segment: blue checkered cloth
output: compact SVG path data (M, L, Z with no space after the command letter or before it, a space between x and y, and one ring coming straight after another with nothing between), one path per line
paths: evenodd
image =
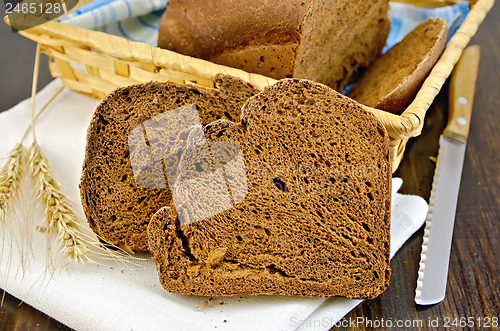
M391 8L389 12L391 19L391 28L384 51L384 52L401 40L420 23L431 17L436 18L441 18L447 22L448 28L448 40L450 39L460 26L467 15L469 11L469 6L467 1L463 1L451 6L435 8L417 8L409 5L398 3L391 3Z
M125 38L129 40L147 43L156 46L158 33L158 28L161 16L165 9L167 0L96 0L74 11L58 21L68 23L84 28L92 30L100 31Z

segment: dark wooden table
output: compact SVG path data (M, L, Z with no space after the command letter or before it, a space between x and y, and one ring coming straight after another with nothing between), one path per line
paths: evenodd
M403 329L419 329L419 323L423 324L422 329L444 329L443 324L448 318L453 331L453 321L472 317L483 324L489 319L500 318L500 259L497 254L500 249L500 45L500 6L496 5L489 14L471 43L481 45L481 60L470 133L468 141L459 197L451 254L447 295L442 303L427 307L417 307L413 301L423 230L417 231L393 258L391 265L393 272L389 288L377 299L366 301L344 318L345 329L366 329L370 329L370 322L374 325L386 326L391 322L395 327L397 320L415 325ZM428 157L437 155L438 137L443 128L447 114L447 86L445 86L429 112L422 135L408 144L405 158L395 175L403 178L404 183L400 192L420 195L428 201L435 166ZM8 27L0 22L0 44L2 48L0 55L0 111L6 110L30 95L35 46L33 42L11 32ZM70 330L68 328L5 292L4 304L0 309L0 330ZM39 83L39 89L51 80L45 56L43 57ZM439 320L439 328L429 328L429 321ZM362 323L350 324L351 320Z

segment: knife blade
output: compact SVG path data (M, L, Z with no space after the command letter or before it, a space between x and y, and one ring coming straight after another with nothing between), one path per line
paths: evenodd
M451 76L449 91L449 112L447 124L439 140L439 150L429 203L429 207L424 234L415 297L415 302L420 305L429 305L441 302L445 297L451 246L459 189L472 110L474 94L480 55L479 46L475 45L465 49Z

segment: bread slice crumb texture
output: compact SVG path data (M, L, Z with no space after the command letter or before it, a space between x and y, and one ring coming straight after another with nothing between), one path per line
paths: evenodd
M132 131L156 116L187 105L196 105L201 124L206 124L221 118L235 120L239 119L242 104L252 95L257 92L252 86L238 79L228 76L220 75L215 79L219 89L208 89L191 85L153 82L120 88L108 95L96 109L87 132L87 143L80 184L81 201L90 226L102 241L113 244L132 251L147 251L147 225L152 215L161 207L171 203L171 194L165 182L151 174L145 174L143 180L150 180L149 184L137 183L130 158L129 137Z
M149 247L154 256L162 285L170 292L199 295L272 294L327 297L334 296L363 299L376 297L388 286L390 272L389 264L391 175L388 150L389 140L387 132L379 121L354 101L323 85L306 80L284 79L245 102L239 123L221 120L209 124L204 130L214 160L214 146L222 142L236 143L243 157L247 186L246 190L228 188L232 198L232 207L211 217L188 224L181 222L175 202L161 209L153 216L148 229ZM197 196L184 196L184 203L196 204ZM179 182L171 188L174 195L183 182ZM238 203L234 196L241 196Z

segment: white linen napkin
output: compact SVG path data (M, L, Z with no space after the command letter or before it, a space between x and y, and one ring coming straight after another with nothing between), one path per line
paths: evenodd
M79 330L203 330L207 329L234 330L327 330L362 301L339 298L326 299L279 296L267 296L201 297L172 294L164 291L158 280L155 266L148 254L143 254L130 265L112 261L101 261L97 264L69 265L61 271L50 273L46 267L46 235L34 230L31 239L31 251L24 251L22 260L19 247L20 235L12 236L0 225L0 287L20 299L70 327ZM84 220L79 198L78 185L84 153L86 131L93 112L99 101L65 89L53 102L36 123L37 140L62 185L64 191L75 203L75 211ZM396 194L403 180L394 178L393 185L391 238L391 257L401 246L424 222L428 206L421 197ZM0 167L4 157L18 141L29 124L30 114L30 100L25 100L10 110L0 114ZM59 89L62 85L60 80L55 80L36 96L36 109L40 109ZM42 224L42 215L36 209L33 213L33 227ZM206 300L209 304L201 311L196 308ZM6 222L20 222L16 217L10 217ZM26 140L24 145L28 147L31 141Z

